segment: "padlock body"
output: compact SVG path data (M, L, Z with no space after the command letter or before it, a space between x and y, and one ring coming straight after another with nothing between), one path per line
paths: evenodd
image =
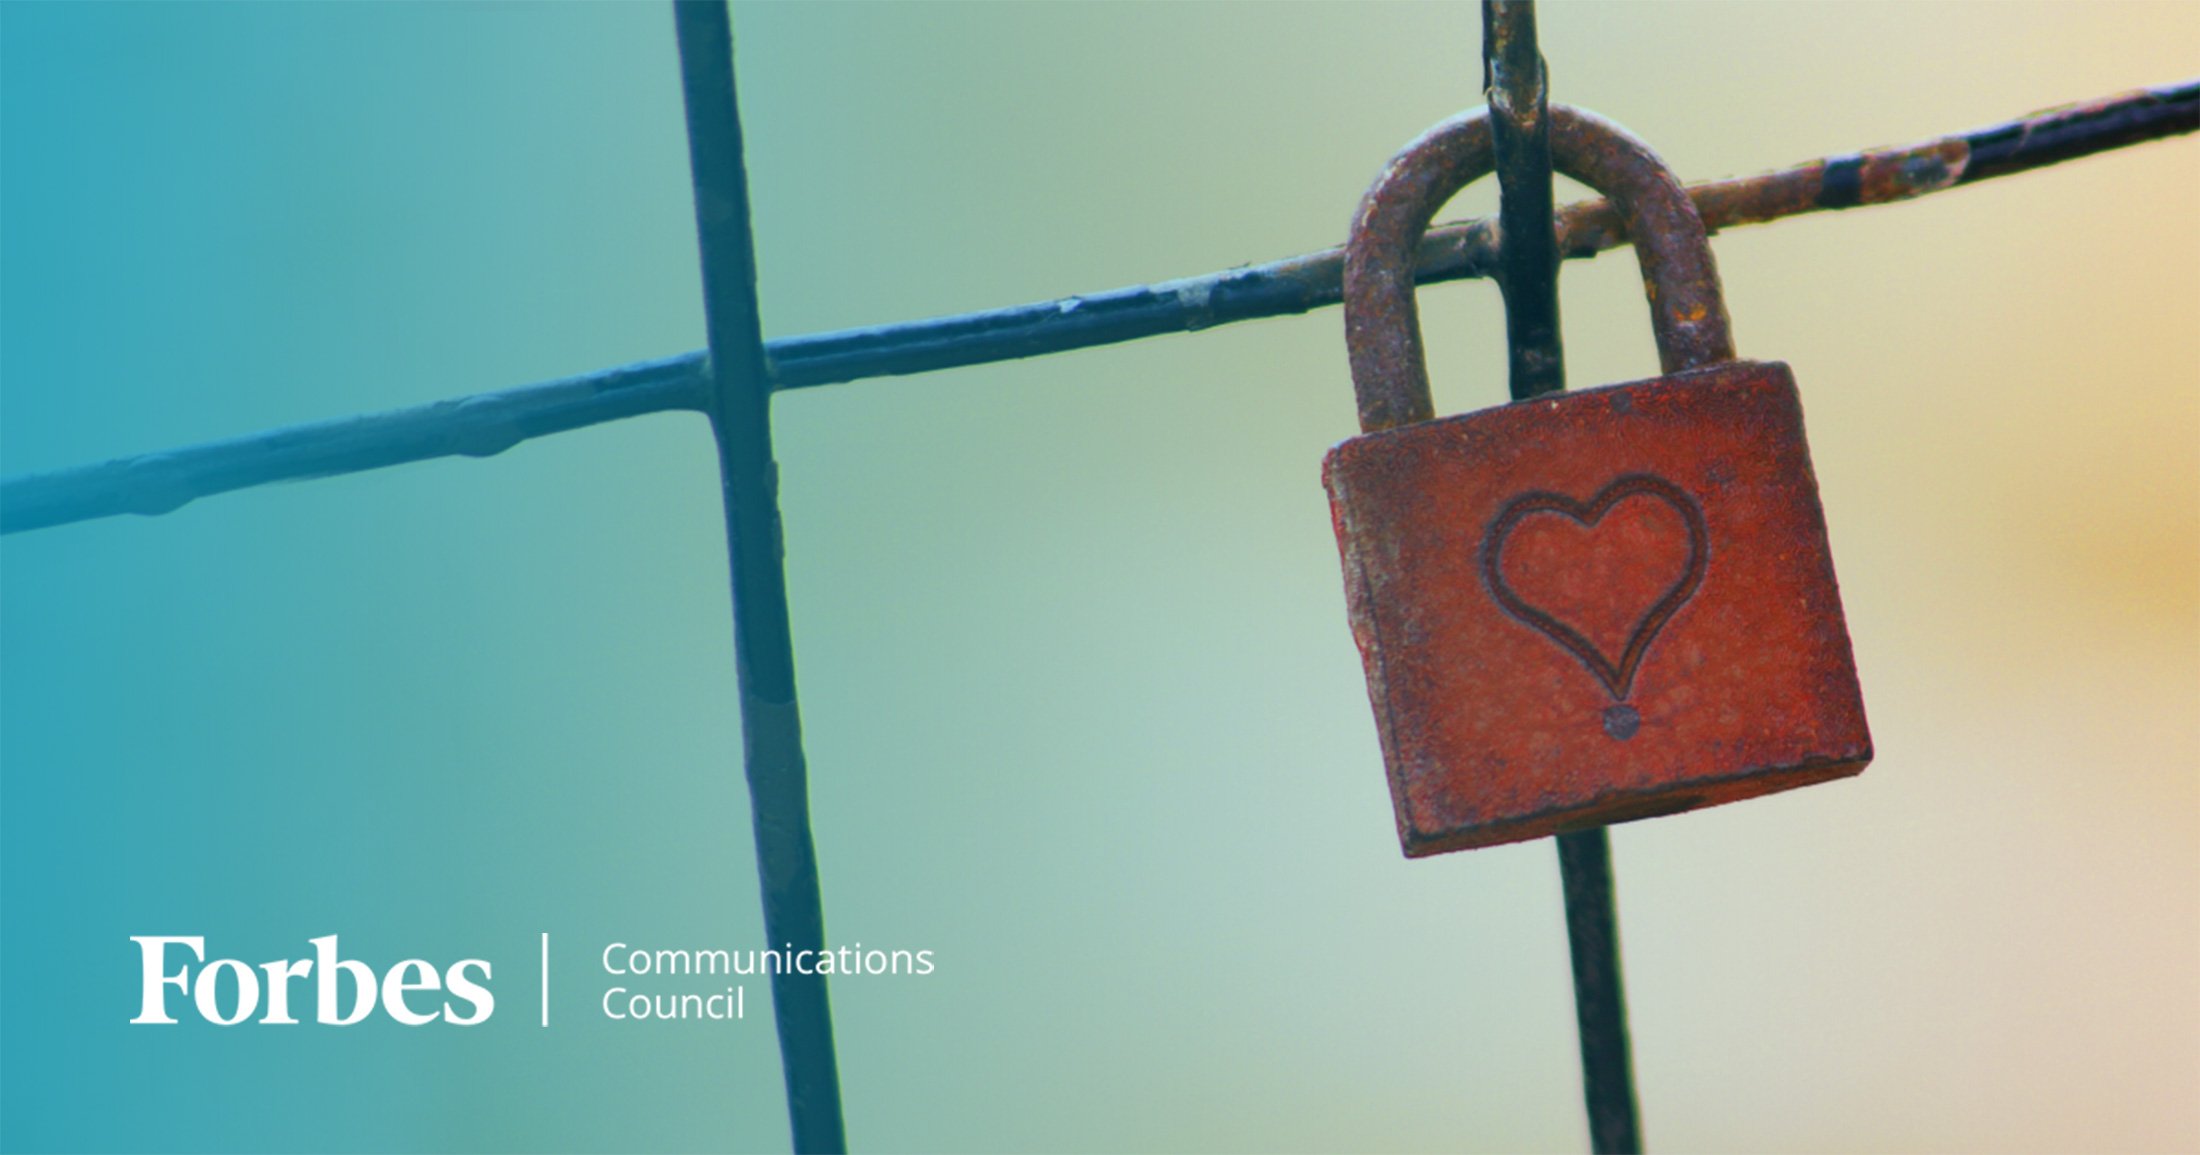
M1555 395L1354 438L1334 448L1323 467L1343 563L1351 625L1364 665L1405 853L1415 857L1693 809L1859 773L1872 751L1795 385L1784 363L1731 362L1650 381Z

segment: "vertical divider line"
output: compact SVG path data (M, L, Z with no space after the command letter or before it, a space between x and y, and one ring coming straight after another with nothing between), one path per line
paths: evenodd
M705 299L710 368L706 409L718 449L731 568L740 715L768 947L798 952L824 949L822 895L809 817L770 423L771 377L761 331L748 194L735 86L731 17L724 0L677 0L674 4ZM846 1151L827 979L790 968L772 976L771 987L793 1145L798 1153Z
M1483 61L1500 192L1498 281L1506 304L1511 394L1517 400L1565 389L1557 284L1560 261L1556 242L1549 133L1547 68L1537 42L1534 0L1483 0ZM1642 1145L1626 1012L1608 832L1601 827L1556 836L1565 907L1586 1110L1592 1149L1598 1155L1639 1155Z

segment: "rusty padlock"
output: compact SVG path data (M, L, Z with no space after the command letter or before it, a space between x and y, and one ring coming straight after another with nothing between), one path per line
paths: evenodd
M1347 340L1364 433L1333 448L1322 470L1342 556L1351 626L1362 656L1405 853L1415 857L1684 811L1859 773L1873 755L1792 375L1785 364L1736 361L1705 228L1683 187L1649 148L1594 115L1550 105L1553 167L1606 193L1625 218L1643 270L1664 377L1540 398L1434 421L1413 294L1415 248L1442 203L1493 166L1490 125L1480 109L1438 125L1397 155L1361 202L1347 249L1344 281Z

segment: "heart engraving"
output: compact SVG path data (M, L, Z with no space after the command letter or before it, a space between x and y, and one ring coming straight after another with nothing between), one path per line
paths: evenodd
M1630 474L1617 478L1586 503L1543 490L1523 494L1506 505L1491 524L1482 543L1481 558L1485 579L1497 603L1515 618L1542 633L1580 660L1603 684L1615 700L1625 701L1651 642L1700 585L1707 562L1707 534L1702 513L1694 499L1673 483L1650 474ZM1662 503L1677 513L1687 533L1687 559L1679 575L1632 623L1616 659L1589 638L1582 621L1567 622L1547 608L1531 604L1509 584L1501 564L1506 546L1524 520L1541 513L1562 515L1584 530L1595 532L1615 506L1637 496Z

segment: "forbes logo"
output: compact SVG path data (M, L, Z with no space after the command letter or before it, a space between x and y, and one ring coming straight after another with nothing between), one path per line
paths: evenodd
M479 1025L493 1013L494 997L484 984L492 975L489 961L462 959L440 973L423 959L401 960L380 977L366 963L341 958L335 934L307 940L315 947L314 959L270 961L255 968L235 959L206 960L204 936L131 936L143 953L142 1009L132 1024L176 1024L169 1012L170 988L186 993L201 1019L224 1026L241 1024L261 1008L264 992L264 1024L296 1024L291 997L295 980L311 979L316 1022L346 1027L368 1018L378 1005L393 1019L410 1027L441 1020L459 1026ZM222 976L229 973L234 993L225 998ZM205 964L192 976L192 961ZM168 970L172 958L178 969Z

